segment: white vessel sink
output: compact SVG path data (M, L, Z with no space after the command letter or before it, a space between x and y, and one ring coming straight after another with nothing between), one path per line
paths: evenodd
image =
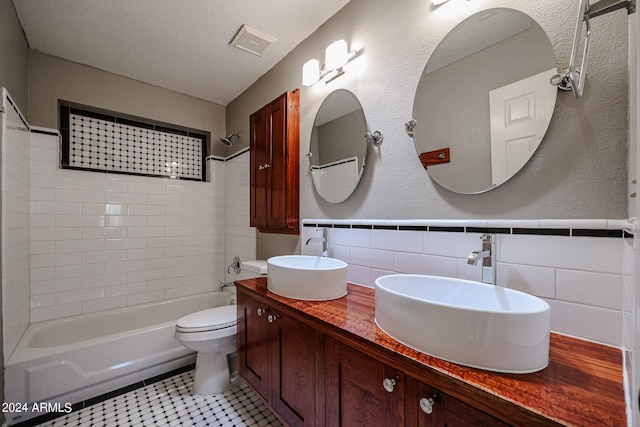
M269 291L281 296L303 300L329 300L339 298L347 294L347 282L346 278L347 264L341 260L323 257L298 255L270 257L267 261L267 287Z
M505 373L531 373L545 368L548 364L550 325L550 306L540 298L511 289L464 280L431 276L395 274L381 277L375 281L375 320L380 329L398 341L421 352L452 362L467 366Z

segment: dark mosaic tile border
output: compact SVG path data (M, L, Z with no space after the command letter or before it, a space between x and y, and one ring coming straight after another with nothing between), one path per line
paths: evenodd
M304 223L302 227L319 228L357 229L404 231L441 232L474 233L480 233L514 235L564 236L567 237L592 237L615 238L628 238L633 237L633 233L626 230L618 229L595 229L573 228L530 228L508 227L488 227L466 226L430 226L362 224L346 224L342 223L338 224L324 223Z
M210 138L209 132L179 126L82 105L66 101L59 100L59 128L62 139L60 168L97 172L200 181L206 181L206 161ZM162 170L168 167L158 160L164 156L178 163L172 171ZM138 130L143 129L148 139L138 139L131 127ZM103 125L114 127L108 131L103 130ZM75 125L86 120L86 126ZM184 140L173 140L172 138L181 138ZM93 127L92 121L97 121Z

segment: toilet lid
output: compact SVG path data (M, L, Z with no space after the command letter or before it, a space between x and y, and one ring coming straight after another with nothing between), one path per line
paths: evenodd
M193 313L178 319L176 326L183 331L194 332L198 332L215 330L227 328L237 324L237 305L228 305L213 308Z

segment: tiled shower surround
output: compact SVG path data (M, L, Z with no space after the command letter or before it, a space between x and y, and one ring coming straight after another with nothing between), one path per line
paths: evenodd
M569 335L614 346L630 348L632 328L631 302L634 262L633 236L625 231L628 226L625 221L589 220L474 221L402 221L309 219L303 221L302 241L306 242L309 237L321 235L320 228L329 227L330 256L343 260L349 264L348 281L367 286L374 286L376 278L386 274L399 273L426 274L481 281L481 266L471 266L466 261L472 251L481 250L481 235L483 231L497 232L497 285L513 288L541 297L550 304L552 311L551 330ZM320 245L302 245L303 253L318 254L321 249Z
M249 226L250 222L250 213L249 202L250 198L249 165L250 156L247 148L226 159L217 159L209 163L217 174L217 179L224 179L226 191L225 204L226 228L226 266L230 264L235 256L239 256L241 260L251 260L256 258L256 229Z
M228 159L208 159L207 170L210 182L201 182L73 170L59 168L59 137L55 131L44 129L27 130L16 114L8 117L16 122L12 128L24 128L23 132L13 132L7 139L3 159L4 234L3 249L5 270L3 283L4 355L7 360L29 323L163 300L211 291L217 288L217 283L225 280L226 267L237 254L243 259L254 259L256 250L255 229L249 228L249 156L247 151Z
M59 148L57 136L31 134L30 290L31 322L63 317L212 291L216 282L224 279L224 181L196 182L58 169Z
M3 89L4 116L6 133L2 139L2 233L2 303L3 346L5 361L9 356L8 352L13 350L29 323L29 179L29 143L30 133L27 125Z

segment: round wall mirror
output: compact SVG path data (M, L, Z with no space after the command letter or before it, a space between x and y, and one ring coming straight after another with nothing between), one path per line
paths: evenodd
M322 103L316 116L312 131L310 147L310 166L313 184L316 190L323 199L330 203L340 203L347 199L353 192L358 184L363 172L367 150L367 142L364 135L367 131L365 116L360 103L354 94L344 89L339 89L329 94Z
M529 16L513 9L497 8L482 11L464 20L445 36L429 59L417 88L413 109L416 126L413 132L415 147L422 163L433 180L443 187L457 193L466 194L482 193L503 184L521 169L537 149L549 125L556 102L557 88L551 85L550 80L557 70L553 48L544 30Z

